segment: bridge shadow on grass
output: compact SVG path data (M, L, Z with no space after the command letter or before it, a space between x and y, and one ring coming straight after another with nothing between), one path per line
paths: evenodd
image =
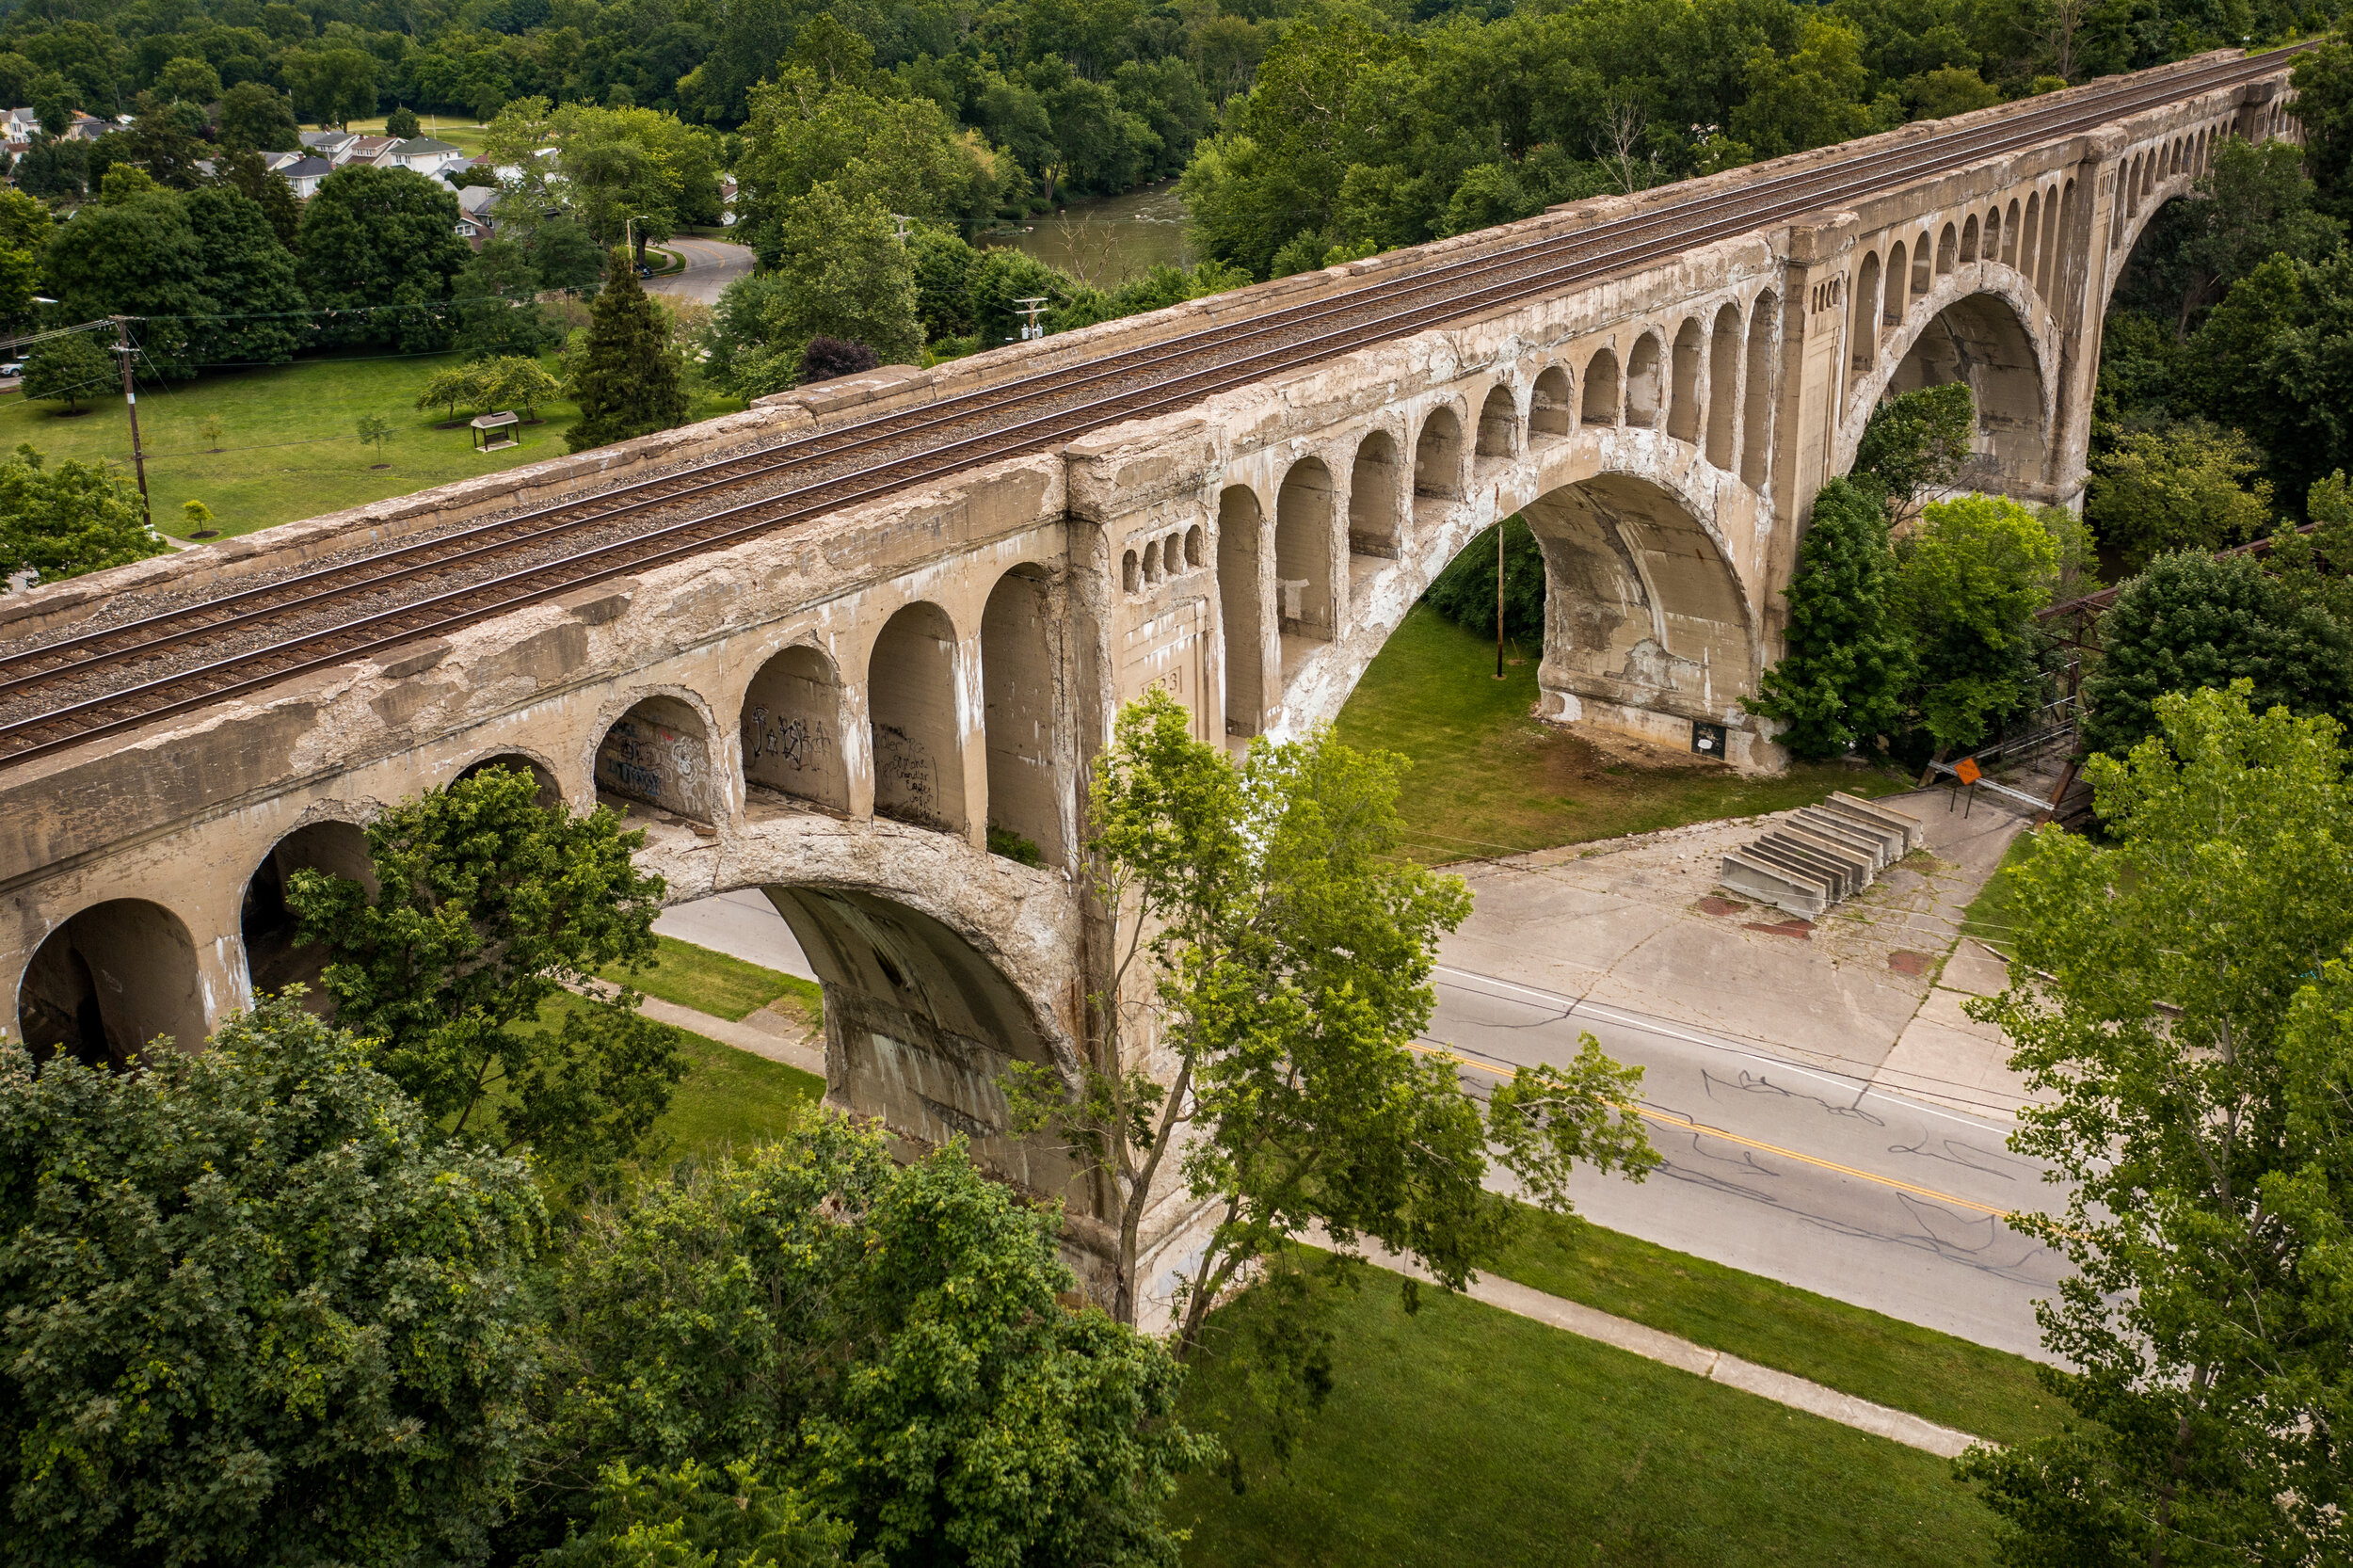
M1281 1474L1257 1470L1240 1496L1217 1475L1190 1476L1170 1507L1171 1521L1194 1532L1184 1557L1191 1568L1383 1564L1386 1568L1551 1568L1587 1564L1625 1568L1932 1568L1991 1563L1991 1514L1952 1477L1946 1462L1425 1286L1418 1314L1404 1313L1394 1277L1377 1272L1339 1309L1334 1351L1336 1388ZM1221 1393L1219 1366L1204 1361L1187 1396L1194 1404Z
M1816 803L1838 789L1868 796L1903 791L1909 782L1891 774L1830 765L1797 765L1779 777L1746 777L1721 764L1678 761L1673 753L1612 736L1592 738L1536 720L1538 648L1522 648L1523 662L1494 680L1494 643L1417 604L1375 657L1338 717L1336 733L1350 745L1401 752L1412 761L1401 800L1412 855L1433 863L1597 840L1720 818L1753 815Z

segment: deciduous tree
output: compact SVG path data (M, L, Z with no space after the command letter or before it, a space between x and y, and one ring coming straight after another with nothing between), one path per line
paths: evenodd
M2249 541L2263 533L2272 520L2272 485L2257 476L2261 457L2241 432L2187 420L2162 428L2123 431L2107 451L2094 454L2084 515L2103 544L2118 552L2127 572L2137 572L2159 553L2188 550L2208 551Z
M1977 421L1973 396L1966 382L1955 381L1905 392L1883 400L1873 412L1856 450L1855 472L1878 482L1896 516L1907 516L1925 492L1951 486L1971 454Z
M1007 1082L1025 1133L1058 1128L1111 1189L1119 1249L1112 1314L1131 1322L1141 1306L1138 1270L1147 1198L1171 1181L1206 1205L1207 1238L1177 1288L1177 1347L1189 1352L1224 1291L1319 1224L1344 1253L1369 1239L1412 1256L1456 1289L1498 1244L1511 1209L1481 1185L1493 1148L1536 1201L1561 1208L1572 1160L1640 1176L1654 1160L1638 1123L1624 1107L1641 1075L1607 1059L1589 1036L1572 1067L1527 1069L1494 1092L1486 1116L1462 1088L1454 1061L1413 1049L1432 1013L1435 938L1468 912L1465 888L1398 854L1397 758L1358 754L1320 731L1298 743L1255 744L1241 766L1192 735L1192 714L1158 690L1124 710L1089 790L1097 896L1119 920L1112 963L1092 1009L1103 1056L1119 1070L1091 1072L1074 1098L1048 1069L1015 1067ZM1165 1083L1144 1070L1146 1052L1174 1076Z
M685 1068L671 1032L640 1016L636 991L566 1000L559 1018L541 1023L541 1010L606 967L635 968L651 955L662 881L637 872L629 856L643 841L601 806L584 817L536 803L534 777L494 767L381 812L366 829L376 889L311 870L295 873L286 894L303 941L324 943L330 956L320 984L338 1001L337 1022L374 1042L376 1065L455 1138L511 1152L525 1147L559 1175L594 1170L636 1153Z
M783 1531L823 1560L844 1544L825 1515L850 1526L856 1546L890 1563L1161 1564L1176 1545L1159 1512L1177 1472L1214 1451L1176 1419L1180 1371L1161 1346L1095 1311L1062 1304L1076 1284L1057 1253L1054 1219L973 1169L960 1143L903 1167L891 1160L883 1131L824 1112L741 1157L649 1181L627 1206L591 1206L564 1261L550 1365L552 1494L576 1496L601 1475L598 1529L609 1535L624 1511L648 1523L695 1516L716 1479L684 1475L692 1461L729 1464L747 1484L731 1497L763 1501ZM632 1496L616 1464L663 1472Z
M1903 631L1913 641L1915 681L1913 703L1923 728L1941 750L1975 746L2002 720L2026 707L2041 692L2031 631L2034 613L2049 602L2059 573L2059 551L2042 519L2013 501L1978 495L1929 504L1922 511L1922 527L1897 545L1897 600Z
M2016 874L2011 987L1969 1011L2006 1032L2032 1093L2011 1143L2070 1187L2058 1210L2009 1221L2066 1255L2075 1270L2036 1311L2052 1361L2037 1373L2080 1417L2060 1434L1973 1454L1963 1467L2005 1522L1998 1555L2011 1564L2279 1566L2338 1560L2353 1548L2341 1417L2353 1403L2353 1297L2343 1264L2353 1199L2353 969L2346 963L2353 936L2353 792L2336 722L2250 712L2245 685L2159 698L2160 731L2121 760L2099 755L2088 766L2109 844L2045 828Z
M68 458L49 467L30 445L20 445L14 456L0 465L0 578L30 568L44 581L56 581L159 554L169 547L149 525L137 488L125 474L102 458L92 465Z
M48 338L35 344L25 360L21 389L24 396L32 400L62 402L69 413L79 412L81 403L120 392L120 376L117 358L87 328Z
M220 99L219 136L225 150L245 152L291 152L299 149L299 125L290 100L263 82L243 82L228 88Z
M455 195L444 186L411 171L352 165L328 175L304 210L300 233L304 279L314 306L332 312L319 326L323 340L334 344L388 345L408 352L430 351L447 345L452 328L449 305L454 279L471 253L456 232L458 211Z
M0 1453L11 1523L1 1555L15 1562L88 1563L479 1560L523 1462L536 1313L524 1281L544 1216L524 1163L445 1138L368 1060L361 1043L281 999L226 1021L207 1050L164 1046L129 1073L88 1067L62 1054L37 1064L20 1045L0 1045Z

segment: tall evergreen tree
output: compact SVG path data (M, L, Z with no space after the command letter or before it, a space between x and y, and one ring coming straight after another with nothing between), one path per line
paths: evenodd
M1749 712L1783 722L1779 741L1801 760L1827 760L1904 727L1904 695L1913 668L1912 642L1893 612L1895 568L1884 504L1873 487L1840 478L1822 488L1800 547L1797 574L1787 590L1788 619L1784 658L1765 672L1760 698L1743 700Z
M571 379L571 393L582 408L582 418L566 435L569 449L576 452L672 427L685 421L688 403L678 355L669 344L667 327L657 306L644 292L625 255L616 250L610 264L611 281L594 303L584 351Z

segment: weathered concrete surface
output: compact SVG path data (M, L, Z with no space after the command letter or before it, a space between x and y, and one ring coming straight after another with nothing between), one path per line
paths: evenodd
M1331 716L1426 584L1483 527L1521 511L1539 536L1553 585L1540 680L1548 715L1684 745L1696 721L1725 725L1735 766L1778 767L1770 728L1739 706L1779 647L1781 602L1807 504L1825 476L1843 470L1881 392L1961 376L1981 397L1977 483L2035 499L2072 499L2080 483L2098 320L2121 257L2162 200L2187 188L2218 134L2286 135L2271 84L2202 95L1589 285L1224 392L1180 414L1128 424L559 600L0 775L0 983L28 1037L107 1055L158 1032L191 1045L264 979L302 970L275 896L290 866L321 862L376 809L494 759L532 770L550 797L629 806L677 900L759 888L776 899L826 986L831 1090L919 1144L962 1133L1009 1178L1068 1196L1078 1234L1105 1208L1051 1153L1007 1138L995 1074L1016 1058L1077 1075L1093 1061L1085 998L1103 972L1103 924L1075 880L1083 776L1122 702L1159 685L1188 706L1203 739L1288 733ZM1043 372L1114 347L1157 342L1689 194L1609 200L934 368L894 367L784 395L743 414L0 599L0 641L79 623L125 594L161 595L280 570ZM1553 916L1583 962L1639 985L1641 967L1704 960L1705 942L1672 921L1638 940L1573 898ZM1759 1017L1814 1017L1822 995L1758 996ZM992 826L1037 846L1039 870L985 852ZM1894 1000L1855 994L1853 1026L1897 1023Z

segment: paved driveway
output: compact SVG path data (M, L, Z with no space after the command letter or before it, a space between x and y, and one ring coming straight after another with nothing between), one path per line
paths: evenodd
M644 280L647 292L677 296L714 305L727 285L752 270L754 254L750 248L724 241L682 236L663 242L660 248L675 250L685 258L686 265L683 271Z

